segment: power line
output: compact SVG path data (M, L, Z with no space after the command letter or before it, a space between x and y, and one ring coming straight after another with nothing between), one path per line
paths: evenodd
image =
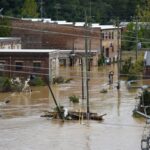
M126 37L134 39L136 39L136 37L130 36L122 35L122 37ZM150 39L141 38L137 38L140 40L149 41L150 43Z
M34 67L28 66L20 65L22 66L20 67L25 68L33 69L32 68L34 69L38 69L49 70L49 68L41 67L36 67L32 66ZM14 67L21 66L19 65L14 65L10 64L12 65L8 64L1 64L4 66ZM143 76L146 77L150 77L150 76L144 75L135 75L133 76L140 77L142 78ZM131 74L126 74L120 73L120 75L125 76L131 76ZM25 73L31 73L31 71L27 72L23 71ZM5 71L5 69L1 69L0 71ZM88 71L89 74L90 72L93 73L92 69L91 71ZM79 71L81 73L85 71ZM103 75L106 75L106 73L103 73ZM103 77L98 77L99 79ZM20 71L16 71L14 72L18 72ZM142 80L146 80L148 79L144 79ZM64 73L65 75L65 70ZM70 71L73 72L75 71ZM78 76L73 76L76 77ZM9 69L8 71L10 71ZM40 74L39 72L38 74ZM47 73L46 75L48 75ZM105 78L107 78L106 76ZM149 78L148 80L150 80ZM135 79L134 81L136 81ZM108 71L109 73L109 70ZM92 76L91 77L92 79Z
M16 29L23 30L27 30L35 32L42 32L46 34L58 34L66 36L79 37L86 38L84 37L90 38L91 38L91 37L95 39L99 39L100 37L93 36L89 35L91 36L86 35L85 37L85 35L81 35L68 33L62 32L52 31L42 30L36 29L32 29L20 27L15 27L4 25L0 25L0 27L3 27Z
M60 27L60 25L64 28L71 29L79 30L85 32L83 31L88 31L89 33L89 29L84 28L84 26L79 27L81 26L77 27L79 26L73 26L73 23L71 27L71 24L70 26L64 25L66 24L57 24L57 20L55 24L55 20L54 23L51 23L50 21L49 25L55 25L57 28L57 26ZM3 16L10 19L15 19L21 21L19 20L23 21L25 21L20 19L20 18L11 17L7 16ZM96 31L93 31L91 28L92 31L90 32L95 33L99 34L101 32ZM35 22L38 23L45 25L44 24L46 23L42 22ZM30 20L28 20L26 21L31 21L33 23L35 23ZM84 21L83 23L85 23Z

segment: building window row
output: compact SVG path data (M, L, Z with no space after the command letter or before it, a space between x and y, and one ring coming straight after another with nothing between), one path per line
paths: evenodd
M10 64L10 68L13 69L13 68L16 70L14 71L22 71L25 70L23 69L28 67L25 67L24 68L25 63L22 61L16 61L15 64L15 68L12 66L14 65L11 66ZM37 72L41 70L41 62L40 61L38 62L33 62L33 68L30 69L33 70L35 72ZM0 71L6 70L5 69L5 64L7 63L3 62L0 62ZM7 64L6 66L8 66ZM28 68L29 69L31 68Z
M103 32L102 35L102 39L105 40L114 39L114 32Z

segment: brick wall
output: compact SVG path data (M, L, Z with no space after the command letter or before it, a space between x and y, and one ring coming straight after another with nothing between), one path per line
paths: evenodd
M53 24L39 22L35 22L19 20L13 20L12 23L13 28L12 32L12 36L19 37L21 37L22 41L22 48L25 49L51 49L70 49L68 50L76 49L80 49L84 50L85 48L85 36L84 38L85 33L85 29L82 27L67 26L63 25ZM87 31L87 33L91 38L91 49L98 49L99 51L100 45L100 30L98 29L92 29L91 31Z
M4 66L4 72L3 70L1 71L0 69L0 74L3 75L5 75L11 77L23 76L27 77L31 74L38 73L44 74L48 74L49 72L48 67L49 69L49 56L48 54L44 54L34 53L35 54L27 53L1 53L0 58L0 63L2 63L6 66ZM34 61L39 61L41 62L41 66L42 68L40 70L36 71L34 71L33 64ZM22 62L23 67L24 66L21 70L17 72L16 69L16 62ZM42 69L43 68L48 68L46 69ZM42 76L44 75L39 75ZM25 67L26 66L28 67Z

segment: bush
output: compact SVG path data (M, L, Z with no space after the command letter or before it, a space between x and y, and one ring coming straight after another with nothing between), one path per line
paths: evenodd
M105 64L105 58L103 54L101 54L98 59L98 66L101 66Z
M42 81L41 77L36 77L30 81L30 85L33 86L44 86L45 84L43 80Z
M74 103L79 103L79 97L78 97L74 95L73 95L69 97L69 100Z
M56 83L61 84L59 83L64 83L64 79L61 75L60 77L57 77L53 79L53 83L55 84Z
M11 85L11 83L9 79L5 77L0 77L0 91L3 92L10 92L12 90Z
M54 78L53 81L54 84L59 83L57 84L68 83L72 80L74 79L71 78L65 79L61 76Z
M148 106L149 105L150 107L150 92L148 90L144 90L140 98L140 104L143 105L144 103L144 106Z
M130 68L134 65L132 63L132 59L130 58L126 60L125 61L122 67L121 73L124 74L128 74L130 70Z

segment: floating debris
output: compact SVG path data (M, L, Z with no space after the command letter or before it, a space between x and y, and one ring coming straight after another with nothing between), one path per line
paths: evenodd
M83 120L87 119L87 112L80 111L76 112L78 111L72 111L66 110L68 111L63 111L62 114L64 116L64 120L79 120L83 119ZM46 114L40 116L43 117L55 119L59 119L60 117L59 118L59 113L56 111L52 112L48 111L43 112ZM89 116L90 120L95 120L99 121L103 120L103 116L107 115L106 114L100 115L96 113L90 113Z
M102 93L107 93L109 91L107 89L103 89L99 92Z

